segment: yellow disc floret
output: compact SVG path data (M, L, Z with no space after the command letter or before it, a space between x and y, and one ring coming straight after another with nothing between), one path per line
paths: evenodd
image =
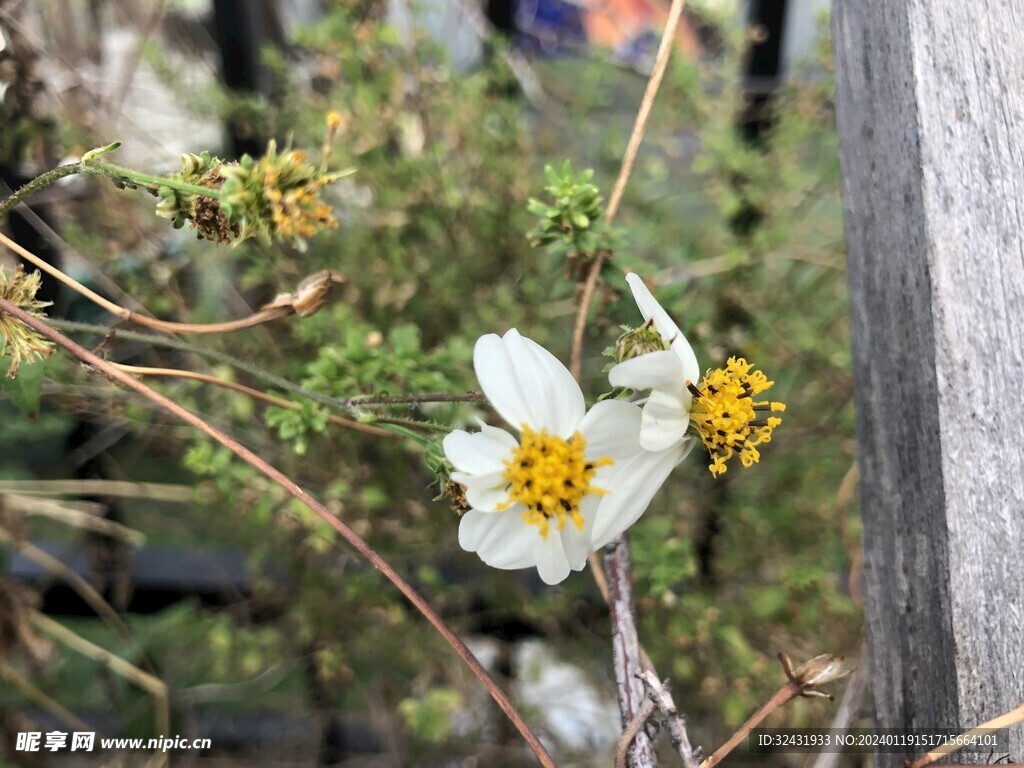
M700 436L711 455L710 471L716 476L725 473L727 460L738 454L743 467L750 467L761 458L756 446L770 442L773 429L781 424L781 418L772 416L762 420L756 418L758 412L783 412L786 406L780 402L755 401L754 397L774 384L761 372L741 358L730 357L726 368L710 371L698 387L688 382L688 387L694 398L690 413L690 423Z
M538 432L523 424L521 442L510 460L504 462L506 469L503 478L508 481L509 501L499 508L506 508L516 502L524 505L523 519L526 523L538 526L542 538L546 538L549 532L549 521L554 517L558 531L562 530L567 519L572 521L579 530L583 530L584 520L580 511L580 502L589 493L603 495L606 491L589 485L597 469L614 463L611 458L587 459L585 455L586 441L578 431L568 439L549 434L543 428Z

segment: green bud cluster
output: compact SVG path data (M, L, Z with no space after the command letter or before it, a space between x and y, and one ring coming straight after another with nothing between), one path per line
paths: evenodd
M575 176L570 162L566 161L559 170L549 165L545 167L546 184L545 191L554 202L546 203L531 197L528 204L528 211L538 218L538 225L527 235L533 247L546 246L569 259L590 258L598 247L604 228L601 218L603 200L597 187L591 183L594 173L590 168Z

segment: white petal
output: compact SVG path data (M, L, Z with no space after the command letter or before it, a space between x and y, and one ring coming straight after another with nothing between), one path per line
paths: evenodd
M534 551L539 575L544 582L550 585L558 584L566 578L572 569L562 545L560 537L556 532L551 532L546 539L539 537L539 544L535 546Z
M684 398L658 390L652 390L648 399L643 408L639 441L641 446L648 451L662 451L675 445L685 437L689 424L689 409L692 398L688 393L684 393Z
M473 474L485 474L504 470L503 461L510 459L518 443L512 435L505 431L488 426L485 431L478 433L469 433L463 430L455 430L444 437L443 444L445 455L458 471Z
M625 276L638 307L645 320L654 320L655 327L664 340L671 343L671 350L681 359L685 378L697 384L700 380L700 369L695 354L682 332L649 291L641 277L634 272Z
M535 342L520 335L514 328L501 337L491 334L483 336L478 340L474 350L474 365L482 390L497 412L512 426L519 429L525 424L536 430L543 429L563 437L570 437L585 413L585 403L582 392L566 368L549 352Z
M500 506L507 504L509 500L509 493L507 489L507 482L501 474L495 473L484 475L471 475L454 471L451 476L452 480L465 486L465 492L466 502L475 509L490 513L497 512Z
M596 403L585 416L579 426L580 432L586 440L586 457L592 461L606 456L620 462L632 456L640 450L639 438L641 423L641 411L639 406L620 400L607 400Z
M579 530L571 520L567 521L560 534L562 547L571 569L577 571L582 570L586 565L587 559L593 550L591 532L596 515L600 497L593 495L588 495L581 504L581 512L585 522L583 530Z
M654 453L644 452L631 459L616 476L615 481L601 501L592 531L592 545L595 550L617 538L643 514L654 495L679 461L692 447L692 439L671 449Z
M671 350L680 358L683 367L684 379L689 381L696 385L699 384L702 378L698 362L694 352L688 341L683 334L679 334L671 343Z
M521 507L516 507L497 513L488 513L472 510L463 515L459 529L459 543L465 551L476 552L486 564L501 569L517 569L533 566L535 561L534 550L540 538L538 529L525 523L521 516Z
M641 355L617 364L609 372L609 381L613 387L628 387L636 390L657 389L668 391L684 391L686 378L682 363L677 355L670 351L657 351Z

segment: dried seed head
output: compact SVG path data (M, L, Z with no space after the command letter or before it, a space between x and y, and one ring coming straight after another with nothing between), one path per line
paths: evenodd
M11 361L7 374L7 378L15 378L21 362L29 362L34 358L42 359L47 357L53 352L53 345L38 333L10 315L0 312L0 352L11 357ZM10 278L0 266L0 296L35 317L40 318L45 316L41 310L51 304L34 299L41 285L41 274L37 271L27 274L20 265Z

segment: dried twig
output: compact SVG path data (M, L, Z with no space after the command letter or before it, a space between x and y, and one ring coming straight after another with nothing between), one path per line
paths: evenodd
M654 702L666 718L666 725L674 748L679 755L684 768L698 768L696 753L690 742L685 726L685 717L677 711L670 693L668 681L660 681L652 670L645 670L641 677L647 688L647 693L650 701Z
M60 576L82 599L101 618L125 639L138 646L133 634L120 616L88 582L62 561L29 542L17 539L6 528L0 527L0 542L16 550L51 573Z
M656 706L653 700L647 699L640 710L625 728L615 750L615 768L626 768L629 749L635 737L640 733L649 717L654 713Z
M613 657L620 711L624 728L629 726L643 707L645 696L640 676L642 672L641 651L635 623L635 609L633 601L631 564L627 539L625 535L609 545L604 564L609 586L608 601L611 616ZM647 733L640 731L632 741L632 767L637 768L655 768L657 762L652 742Z
M189 503L195 500L197 491L194 487L182 485L93 479L57 480L0 481L0 494L9 493L49 496L96 495L101 496L146 499L157 501L175 503Z
M788 657L780 652L778 656L788 681L760 708L720 747L708 758L701 763L699 768L712 768L719 763L730 753L770 714L793 699L802 696L822 696L831 697L814 690L818 686L826 684L849 674L849 670L845 669L843 657L836 657L825 654L817 656L794 669Z
M150 694L156 703L154 718L154 726L156 734L170 734L170 718L168 689L165 682L128 662L106 649L94 644L55 621L36 611L32 616L32 620L36 627L75 651L105 666L116 674L127 679Z
M141 394L207 435L273 481L307 507L336 531L365 558L388 578L444 638L482 683L531 748L541 764L547 768L554 768L554 763L544 747L505 693L501 690L469 649L419 593L372 548L348 526L288 477L251 451L188 410L80 346L42 321L25 312L7 300L0 298L0 312L6 312L117 382Z
M76 716L71 712L34 685L4 660L0 658L0 676L22 692L27 698L59 720L78 731L93 731L94 729Z
M129 321L156 330L175 333L195 333L199 334L226 333L253 327L294 314L294 309L290 306L276 306L262 309L246 317L218 323L199 324L164 321L130 310L112 302L101 296L0 232L0 242L27 261L123 321Z
M634 125L619 174L611 193L605 216L606 223L610 224L616 215L627 183L632 171L660 85L665 74L679 22L685 5L685 0L673 0L654 64Z
M145 535L120 523L102 516L104 505L94 502L68 501L63 502L51 499L11 494L4 494L0 489L0 501L9 508L27 514L35 514L59 521L75 528L91 531L121 540L132 547L141 547L145 541Z
M975 728L969 730L957 737L951 739L938 748L909 763L906 768L924 768L945 756L957 752L969 743L970 737L982 735L988 731L1003 729L1024 721L1024 704L1021 705L1006 713L983 723Z

